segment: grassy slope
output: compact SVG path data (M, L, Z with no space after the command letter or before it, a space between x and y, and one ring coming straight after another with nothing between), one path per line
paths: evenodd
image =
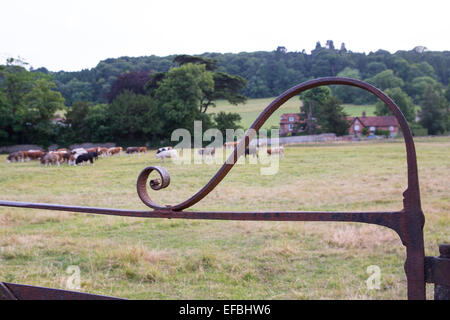
M217 113L221 111L238 113L242 116L241 126L246 129L250 127L253 122L257 117L275 98L262 98L260 99L249 99L246 104L236 105L238 106L231 105L225 100L218 101L216 108L210 108L207 113ZM299 112L300 101L296 96L288 101L277 110L274 113L266 122L262 127L266 129L273 127L279 128L279 122L281 114L286 113L292 113ZM375 105L360 106L358 105L344 105L346 113L350 116L360 116L364 110L368 116L374 115Z
M144 219L7 208L0 208L0 280L63 288L68 275L64 272L70 264L81 268L81 291L132 298L159 299L315 299L320 298L343 299L405 299L406 285L403 269L404 250L398 237L389 229L368 225L343 223L211 221ZM351 144L291 147L287 149L277 176L261 176L258 165L237 165L215 190L194 208L201 210L381 210L402 208L402 193L406 186L404 144L395 143ZM0 157L0 198L6 200L41 202L120 208L145 209L135 192L135 180L145 165L158 164L152 152L145 156L101 158L94 166L40 168L36 162L6 164L4 155ZM417 148L423 208L426 216L425 233L427 255L437 255L437 244L449 241L450 138L419 140ZM166 162L165 166L171 174L171 184L166 190L151 193L157 203L175 203L186 199L203 186L216 171L219 165L180 166ZM369 276L365 270L370 264L381 267L381 290L367 290L365 281ZM429 286L428 297L433 296Z

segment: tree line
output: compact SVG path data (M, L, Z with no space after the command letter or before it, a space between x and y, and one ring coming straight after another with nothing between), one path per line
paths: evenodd
M331 40L324 47L318 42L309 55L305 52L289 52L283 47L278 47L275 51L232 54L205 53L199 56L182 55L165 57L149 57L108 59L99 63L95 68L78 72L50 72L44 68L28 70L11 59L0 68L0 144L5 145L26 143L67 145L86 141L99 142L112 141L125 144L146 143L156 146L170 138L170 133L177 128L193 129L193 120L202 120L204 131L210 127L227 128L237 128L241 117L237 114L227 113L212 114L206 112L214 107L217 100L224 99L233 104L243 103L247 97L262 97L275 96L294 85L309 79L324 76L338 76L355 78L369 82L387 93L398 105L414 129L423 130L429 134L440 134L450 131L449 103L450 99L450 52L431 52L419 47L409 51L399 51L394 54L381 50L367 54L348 51L343 43L337 50ZM375 97L360 89L347 86L332 86L326 89L307 92L301 98L310 109L300 109L301 114L306 120L308 111L313 110L313 116L319 120L318 127L340 134L345 134L345 115L341 103L368 104L376 103L376 115L392 114L382 102L376 102ZM56 111L65 114L65 122L55 122L53 118Z
M203 130L215 127L237 129L240 118L239 114L221 112L217 114L206 113L208 108L214 106L217 99L225 99L234 104L245 102L246 98L240 93L247 83L245 79L222 72L216 71L216 60L182 55L174 58L175 67L166 72L132 71L118 76L109 90L106 103L95 103L88 101L77 101L66 107L64 98L51 78L50 74L37 71L29 71L22 66L13 64L11 59L7 65L0 66L0 111L2 115L0 122L0 144L4 145L34 143L46 146L54 143L65 146L88 141L96 143L107 142L115 142L125 145L141 144L158 145L167 143L175 129L185 128L193 133L195 120L202 121ZM54 116L56 112L65 113L64 121L55 121Z
M290 52L284 47L280 46L273 51L230 53L204 53L198 58L213 61L216 74L222 73L241 77L248 82L239 94L252 98L271 97L276 96L293 86L307 80L320 77L333 76L349 77L369 82L393 97L414 128L425 129L430 134L439 134L449 131L449 119L448 102L450 98L450 51L437 52L427 50L423 47L417 47L408 51L399 51L392 54L384 50L367 53L352 52L342 43L338 49L330 39L323 46L319 41L311 52ZM108 95L114 83L121 74L136 71L152 71L156 73L165 73L177 65L176 56L159 57L150 56L136 58L124 57L101 61L95 68L78 72L62 72L51 73L58 90L66 100L66 104L70 105L76 101L88 101L94 103L104 103L109 100ZM333 95L343 103L352 104L377 104L377 115L391 114L389 110L372 95L363 90L346 86L331 87ZM206 99L205 110L209 107Z
M347 50L343 43L339 48L335 48L333 41L329 40L323 47L319 41L316 46L309 54L304 50L300 52L289 52L286 48L281 46L272 51L232 53L204 53L199 57L217 60L216 71L240 76L247 80L247 84L241 93L251 98L274 97L293 86L309 79L327 76L350 76L363 80L369 79L383 71L392 70L396 76L402 80L405 86L404 91L413 98L417 93L417 86L424 80L420 77L429 77L445 87L450 83L450 51L441 52L427 51L419 47L409 51L399 51L393 54L383 50L367 53L360 53ZM158 57L153 55L142 57L123 57L101 61L95 68L74 72L50 72L44 68L40 68L35 71L50 73L58 89L66 100L66 105L71 105L77 101L89 101L95 103L105 103L112 85L119 75L129 72L138 71L166 72L176 65L174 61L175 56ZM338 97L345 103L356 103L363 104L367 102L367 96L343 92Z

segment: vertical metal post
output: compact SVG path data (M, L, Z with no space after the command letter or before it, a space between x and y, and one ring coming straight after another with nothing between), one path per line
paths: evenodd
M449 278L450 276L450 268L449 270L450 262L450 244L444 244L439 246L439 250L440 254L439 258L443 259L445 264L443 264L444 266L441 271L444 273L447 273L447 278ZM436 283L435 285L434 294L434 299L437 300L450 300L450 285Z
M440 244L439 247L440 257L425 257L425 278L427 283L432 283L435 285L434 292L434 300L450 300L450 244Z

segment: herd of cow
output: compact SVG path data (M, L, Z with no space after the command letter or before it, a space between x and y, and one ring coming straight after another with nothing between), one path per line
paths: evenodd
M100 157L119 155L123 154L123 147L117 147L107 148L103 147L96 147L92 148L78 148L70 150L65 148L54 151L47 151L36 150L20 151L9 154L6 160L8 163L13 162L23 162L29 160L39 160L41 165L55 165L59 166L63 163L75 166L82 164L89 163L94 164L94 160L96 160ZM159 148L156 153L156 158L161 159L165 162L165 158L178 158L178 151L170 146ZM128 147L125 151L127 155L134 154L140 154L148 152L146 147ZM280 147L265 147L266 153L270 155L278 154L284 157L284 149L281 145ZM202 148L197 150L198 155L215 157L215 148ZM250 155L258 157L259 148L255 146L251 146L245 149L245 156ZM234 148L238 142L228 142L224 144L224 148Z
M6 159L7 162L23 162L29 160L39 160L41 165L59 165L63 163L70 165L76 166L80 164L89 163L94 164L94 160L98 160L98 157L112 156L118 154L122 154L124 148L120 147L107 148L103 147L96 147L92 148L77 148L71 150L64 148L53 151L31 150L14 152L8 155ZM126 150L126 154L137 153L145 153L148 149L145 147L131 147Z

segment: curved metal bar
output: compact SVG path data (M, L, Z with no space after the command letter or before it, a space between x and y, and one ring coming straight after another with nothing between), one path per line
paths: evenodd
M204 187L186 201L176 205L166 206L166 210L180 211L195 205L210 193L225 177L243 153L252 138L251 133L258 131L265 122L281 105L294 96L312 88L328 85L347 85L357 87L372 93L384 102L390 109L398 121L404 137L407 157L407 169L408 187L403 194L404 214L398 216L398 223L399 227L395 228L407 249L407 258L405 264L405 270L408 282L408 299L425 299L424 259L423 228L425 220L421 207L416 154L412 135L406 119L396 104L385 94L375 87L365 82L355 79L336 77L325 77L304 82L284 92L265 108L252 125L249 130L241 140L225 163Z
M144 204L154 209L167 209L165 207L158 205L152 201L147 191L146 184L148 178L152 171L156 171L160 174L160 179L154 179L149 182L150 187L154 190L159 190L167 187L170 183L170 176L168 172L165 168L157 166L151 166L144 169L140 174L137 181L137 191L138 195Z
M268 118L283 104L292 97L312 88L328 85L348 85L360 88L370 92L382 100L392 111L399 123L404 136L407 153L408 175L408 191L405 195L405 206L420 206L420 196L418 188L418 181L416 155L412 135L407 122L404 116L396 104L385 94L380 90L373 86L365 82L356 79L333 77L327 77L308 81L293 87L283 93L265 108L254 122L248 131L235 148L233 152L227 160L206 185L190 198L185 201L175 205L160 206L156 205L159 208L169 208L174 211L181 211L194 205L200 201L205 197L219 184L232 168L242 154L253 138L250 134L259 130Z
M298 85L286 91L269 104L253 123L251 127L255 131L248 131L228 159L207 184L190 198L179 204L171 206L162 206L153 202L147 192L146 184L151 171L157 171L161 178L150 180L150 187L154 190L159 190L168 186L170 182L170 176L166 169L161 167L147 167L140 173L137 183L137 191L140 198L146 205L155 210L150 212L113 209L67 206L60 205L4 201L0 201L1 206L54 210L139 217L158 218L218 219L231 220L317 221L349 221L375 224L391 228L397 232L406 248L407 258L405 264L405 271L407 276L408 292L408 299L425 299L425 292L423 227L425 221L420 202L416 154L412 135L407 122L401 111L391 99L380 90L369 84L359 80L344 78L328 77L308 81ZM223 179L228 173L248 146L254 132L259 130L266 120L287 100L307 90L324 85L348 85L360 88L370 92L382 100L392 111L399 123L405 139L407 158L408 187L404 193L404 208L397 212L183 212L182 210L193 206L210 193Z

